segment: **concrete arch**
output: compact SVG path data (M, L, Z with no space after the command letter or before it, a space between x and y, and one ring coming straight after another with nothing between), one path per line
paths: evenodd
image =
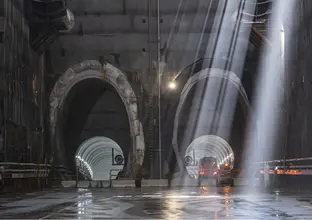
M117 92L124 104L128 116L132 141L132 150L130 151L131 157L128 164L135 163L142 166L145 148L143 129L138 117L138 107L136 95L126 77L119 69L108 63L103 65L99 61L93 60L87 60L68 69L59 79L56 83L50 95L50 115L51 137L55 139L57 122L62 111L63 111L65 99L73 87L80 82L87 79L98 79L110 84Z
M178 141L178 127L180 114L182 110L183 105L191 89L195 86L197 82L209 78L219 78L226 79L239 90L240 100L245 108L244 109L246 115L250 108L250 104L245 90L243 86L239 77L233 72L225 70L218 68L206 68L191 76L187 81L183 88L181 93L179 103L176 112L174 120L173 136L172 141L172 145L176 155L177 155L177 162L181 172L184 168L183 162L180 156Z
M115 160L115 156L120 155L124 158L123 152L120 146L113 140L109 138L105 137L92 137L83 142L78 148L76 152L76 165L81 172L85 172L92 180L109 180L110 176L110 169L121 170L125 167L123 163L117 164ZM114 158L112 158L112 148L114 153ZM119 172L115 171L114 176Z

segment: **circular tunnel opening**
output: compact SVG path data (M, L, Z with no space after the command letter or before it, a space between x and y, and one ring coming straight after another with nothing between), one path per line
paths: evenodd
M99 158L107 158L109 153L111 158L113 153L112 148L117 149L117 145L121 150L124 159L123 163L127 163L128 155L132 146L129 121L126 108L115 88L108 83L100 79L85 79L75 84L68 94L64 102L63 109L60 115L58 125L58 148L61 153L61 162L66 165L75 173L77 162L81 163L82 159L86 161L83 157L77 159L77 149L85 146L93 147L98 146L97 154L90 153L89 157L95 157L87 160L94 161L98 161L94 164L99 164L103 165L102 170L98 168L92 170L91 167L85 166L83 168L78 165L80 173L83 177L94 178L99 178L99 176L109 176L103 174L104 170L113 169L117 168L111 163L98 162ZM97 138L98 143L92 145L90 141L95 140L92 138ZM110 146L112 150L108 150L107 146ZM93 172L91 177L89 169ZM117 143L113 146L111 142ZM88 150L85 152L93 152ZM106 142L102 139L105 138Z
M233 83L226 79L219 77L213 77L200 80L191 88L184 102L179 116L178 129L178 143L180 156L183 161L187 171L192 176L194 170L197 170L197 166L200 159L204 157L216 157L219 164L228 163L231 168L239 169L241 166L241 155L244 150L245 132L247 113L241 96L238 89Z
M234 157L234 153L229 143L222 138L218 136L214 135L203 135L193 140L186 150L185 155L185 163L187 171L191 177L196 178L198 173L198 169L197 168L199 164L198 163L202 158L207 157L212 157L216 158L218 168L223 164L229 164L231 169L233 167Z
M116 142L109 138L105 137L92 137L81 144L77 150L75 155L76 161L76 166L79 173L84 179L101 180L105 180L116 179L119 171L123 170L124 166L124 157L123 152L120 146Z

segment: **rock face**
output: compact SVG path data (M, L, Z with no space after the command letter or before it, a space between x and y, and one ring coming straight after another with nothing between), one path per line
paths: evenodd
M304 0L302 1L297 1L292 13L291 16L287 16L287 19L285 23L286 49L285 60L286 65L287 87L286 101L285 105L287 110L285 114L284 127L288 128L283 131L283 143L280 147L285 152L286 158L291 158L308 157L312 156L312 149L311 147L312 137L309 132L312 128L312 114L311 110L312 104L312 74L311 76L312 63L309 57L312 51L312 22L310 18L312 10L312 2L308 0Z

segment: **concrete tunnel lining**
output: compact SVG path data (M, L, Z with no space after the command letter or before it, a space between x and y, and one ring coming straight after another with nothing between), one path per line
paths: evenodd
M234 154L233 150L232 149L228 143L222 138L215 135L205 135L200 137L199 137L192 141L192 142L188 147L185 155L192 155L193 150L198 151L204 151L205 156L214 156L209 153L215 153L218 164L219 165L226 163L230 164L231 168L233 168ZM197 162L202 158L202 154L195 154L195 156L194 160ZM198 148L205 145L209 147L207 148ZM217 146L217 148L211 148L215 146Z
M190 176L196 176L198 171L198 163L201 158L204 157L216 156L217 162L219 167L222 164L227 163L229 164L231 169L233 168L234 157L234 153L230 145L222 138L215 135L203 135L193 140L186 150L185 157L189 156L193 158L193 162L195 163L190 166L187 166L186 168Z
M195 86L198 81L204 80L211 77L216 78L221 78L226 79L238 89L239 93L239 99L242 103L244 107L244 112L247 117L248 112L250 109L250 104L247 95L239 77L235 73L230 71L217 68L207 68L200 71L189 78L183 88L180 97L179 103L176 112L174 120L174 128L173 132L172 145L176 155L177 155L177 160L180 171L184 170L184 164L180 155L178 143L178 130L180 114L185 101L191 89Z
M124 168L124 157L123 152L120 146L113 140L109 138L105 137L92 137L82 143L77 150L76 155L76 165L79 170L84 170L80 173L90 173L90 179L95 180L110 180L110 172L112 169L112 174L113 174L112 178L116 178L117 173ZM115 157L118 155L123 158L123 162L119 164L115 161ZM113 159L112 156L112 148L114 152Z
M117 92L123 102L128 116L132 141L131 148L132 148L131 155L132 156L128 162L126 169L130 171L133 162L142 166L144 155L145 147L143 129L141 123L138 118L138 111L136 95L124 74L117 68L108 63L103 65L99 61L93 60L87 60L68 69L60 78L56 83L50 95L50 114L51 136L54 140L56 136L57 123L63 110L65 101L72 88L78 83L87 79L100 79L110 84Z

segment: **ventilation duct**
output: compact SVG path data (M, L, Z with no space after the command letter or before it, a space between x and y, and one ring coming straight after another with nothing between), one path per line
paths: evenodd
M75 22L73 13L67 8L65 0L32 0L31 2L29 1L26 5L29 10L28 16L30 21L30 43L32 48L36 51L41 52L45 50L57 37L59 31L71 31L74 26Z

